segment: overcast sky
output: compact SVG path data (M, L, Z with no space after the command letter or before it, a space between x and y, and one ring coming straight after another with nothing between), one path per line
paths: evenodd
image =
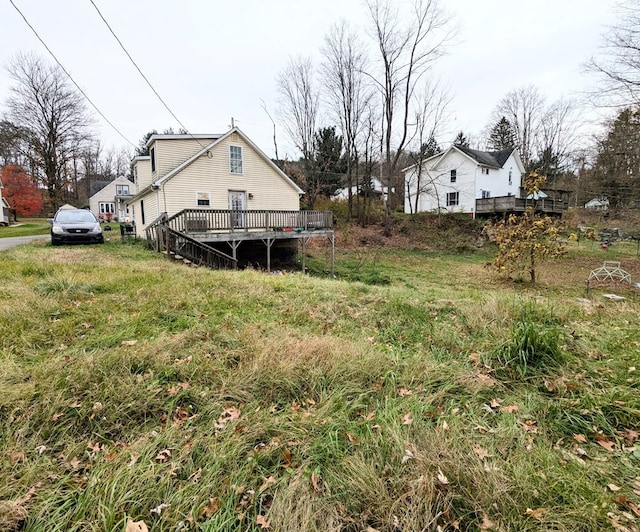
M232 120L269 155L273 156L272 125L261 104L263 100L272 115L277 116L276 74L284 68L290 56L304 55L319 59L319 49L330 26L344 18L366 35L368 23L362 0L236 0L228 3L217 0L93 0L122 42L171 110L192 133L215 133L227 131ZM580 66L596 52L603 32L614 20L613 0L448 0L442 4L455 16L459 29L457 42L437 67L441 78L450 85L453 98L449 130L455 133L441 142L451 141L457 130L479 137L499 99L514 88L534 83L549 101L581 92L594 82ZM104 114L134 145L149 130L179 126L134 68L88 0L13 0L72 76ZM3 67L17 51L33 51L53 61L10 2L5 0L0 5L0 61ZM131 146L98 117L97 131L107 146ZM279 156L297 157L286 138L283 128L278 129ZM6 98L11 82L4 67L0 72L0 109Z

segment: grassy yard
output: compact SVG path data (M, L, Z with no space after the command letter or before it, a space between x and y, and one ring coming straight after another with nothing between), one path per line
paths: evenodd
M640 281L640 263L634 245L616 244L606 251L573 244L565 260L542 265L541 282L535 286L499 278L486 266L491 250L468 251L461 255L367 248L337 253L337 278L205 270L169 262L135 244L121 244L115 238L103 246L54 248L43 241L0 253L0 529L36 531L126 531L128 522L144 522L150 530L248 531L591 530L637 530L640 519L640 353L638 290L629 286L585 287L585 278L605 260L617 260ZM316 271L326 270L327 250L318 247L309 262ZM627 298L612 302L602 296L610 291Z
M20 219L17 225L6 226L0 226L0 238L39 235L48 234L50 230L50 226L46 219L34 218L27 218L23 219Z

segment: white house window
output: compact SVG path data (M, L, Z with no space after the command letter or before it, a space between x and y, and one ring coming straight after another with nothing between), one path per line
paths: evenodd
M243 174L242 147L238 146L230 146L229 156L230 164L230 173L235 174Z
M459 192L449 192L451 193L447 193L446 202L447 200L447 206L455 206L459 205Z
M133 171L134 183L137 184L138 184L138 167L136 166L134 166Z
M197 206L210 206L210 194L207 192L196 192L196 200Z
M154 147L150 149L151 167L152 172L155 172L156 170L156 164L155 151L155 147Z
M509 170L508 179L508 184L511 185L512 185L512 169Z
M114 214L115 212L115 203L104 202L100 202L99 205L99 210L100 214Z
M450 172L450 181L453 183L455 183L457 179L457 171L456 169L452 169Z
M490 191L486 190L482 190L481 193L481 197L484 199L492 197Z
M489 175L489 168L481 168L481 173L485 175Z
M125 195L129 195L129 186L127 185L116 185L116 195L120 196Z

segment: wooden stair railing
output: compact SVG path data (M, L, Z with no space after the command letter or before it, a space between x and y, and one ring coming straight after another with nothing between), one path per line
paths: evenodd
M163 224L159 224L155 227L157 251L164 252L169 256L172 254L181 256L194 264L205 266L214 269L236 269L238 260L206 244L192 238Z

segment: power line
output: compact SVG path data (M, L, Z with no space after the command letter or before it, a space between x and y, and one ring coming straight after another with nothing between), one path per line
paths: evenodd
M161 97L149 80L142 71L123 44L105 18L102 13L93 0L89 0L97 12L100 17L120 46L131 62L159 100L171 115L178 123L182 128L189 135L203 148L205 147L194 135L190 133L184 125Z
M112 128L115 131L127 142L137 149L137 146L126 137L102 112L78 84L71 75L65 68L52 51L47 45L19 8L16 5L13 0L9 0L12 5L20 15L28 26L58 65L72 82L85 99L86 99L95 110Z

